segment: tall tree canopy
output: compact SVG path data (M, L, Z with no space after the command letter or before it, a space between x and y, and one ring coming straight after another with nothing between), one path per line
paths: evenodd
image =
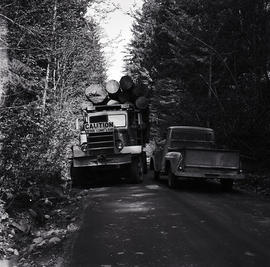
M182 124L209 126L216 130L219 141L240 149L244 154L257 160L269 158L269 146L270 120L269 99L270 95L269 64L269 24L270 4L269 0L223 0L219 1L211 0L145 0L143 7L133 26L134 38L130 44L126 67L127 72L143 80L152 90L152 118L159 122L158 129L162 132L167 126L175 124ZM155 135L157 127L153 125Z
M0 172L1 181L10 186L11 181L21 186L30 180L35 181L55 177L66 176L68 171L67 162L67 152L74 133L72 124L76 116L80 111L80 105L84 98L84 90L86 86L94 81L103 81L105 77L105 69L97 27L94 22L86 18L87 8L92 5L93 0L34 0L30 1L12 0L2 0L1 4L0 17L6 21L8 30L7 36L9 63L9 74L8 81L5 86L4 103L0 111L1 134L4 138L1 157L2 165Z

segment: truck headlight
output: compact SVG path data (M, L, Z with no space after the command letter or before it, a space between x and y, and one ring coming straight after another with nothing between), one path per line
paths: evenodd
M116 142L116 146L118 150L122 150L124 146L122 141L121 140L117 140Z
M80 143L81 145L87 142L87 136L85 131L82 131L80 135Z
M81 150L84 152L88 151L87 150L87 143L83 143L81 146Z

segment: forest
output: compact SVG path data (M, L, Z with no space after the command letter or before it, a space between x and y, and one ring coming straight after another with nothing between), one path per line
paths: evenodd
M259 170L268 169L270 158L269 148L270 122L269 100L270 96L269 20L270 6L269 0L217 0L145 0L142 9L133 13L134 21L132 29L133 38L127 48L125 60L125 72L137 82L150 88L151 130L151 138L161 136L169 125L191 125L211 127L216 131L218 142L231 148L240 149L243 159ZM2 36L1 42L6 46L9 62L0 106L1 142L0 197L11 196L23 188L29 188L36 193L35 186L52 181L69 180L68 152L77 135L74 129L74 120L80 113L80 106L85 99L84 89L91 84L104 82L106 78L106 66L100 43L100 34L99 25L85 15L95 0L35 1L2 0L0 18L3 26L7 27L7 34Z
M23 226L29 222L25 218L32 218L32 224L45 225L45 218L55 217L54 209L58 209L60 200L59 219L63 226L64 214L69 217L81 196L73 198L63 194L68 188L70 180L70 165L69 158L71 146L78 141L79 134L75 128L75 119L81 115L81 108L86 102L85 89L93 84L105 84L107 67L100 40L101 36L100 27L88 14L94 3L107 4L104 0L1 0L0 7L0 168L0 240L0 259L3 255L18 254L17 250L8 250L10 242L16 245L14 227L18 233L23 232L26 238L31 238L31 230L27 232ZM144 0L142 8L128 14L134 18L132 29L133 37L126 49L124 75L129 75L135 83L148 88L150 101L150 142L163 136L168 126L177 125L188 125L209 127L214 128L219 146L240 150L244 165L254 178L259 173L269 173L270 151L270 0ZM10 221L9 210L16 211L15 203L23 204L25 213L21 224L15 222L21 215ZM50 190L62 186L63 192L57 193L52 197L52 201L48 199L47 185L51 185ZM50 237L45 230L44 236Z
M268 169L270 158L270 111L269 107L270 91L269 23L270 5L269 0L179 0L145 0L142 9L133 13L134 23L132 28L133 38L126 51L125 64L125 72L137 82L150 88L151 138L161 136L169 125L191 125L211 127L216 131L218 142L223 145L240 150L244 160L251 162L259 170ZM0 107L1 140L0 197L6 199L26 188L32 195L39 191L35 188L52 181L69 180L68 152L77 135L73 125L76 117L80 112L80 105L85 100L84 89L92 83L103 83L106 79L106 66L100 43L99 25L85 14L95 0L75 0L61 1L57 0L37 1L2 0L0 14L1 25L7 29L7 34L1 34L1 43L7 47L8 64Z
M268 169L270 159L269 147L270 121L270 57L269 42L270 34L269 29L270 2L266 0L221 0L217 1L209 0L146 0L140 12L134 13L135 22L132 29L133 33L133 39L130 43L126 57L126 70L135 79L140 80L151 89L151 108L152 136L162 135L169 125L190 125L212 127L216 132L218 142L222 145L240 150L244 161L253 166L258 170Z
M270 121L269 98L270 98L269 19L270 5L268 0L222 0L218 1L208 0L145 0L142 9L133 13L134 23L132 28L133 38L128 47L125 60L125 71L135 80L150 88L151 96L151 138L162 134L169 125L193 125L212 127L216 132L219 143L240 150L244 159L255 164L261 170L268 167L270 159L269 147ZM90 0L64 0L32 1L5 0L1 2L1 20L8 30L5 39L9 61L1 104L0 115L2 148L1 153L1 194L10 195L31 183L31 188L50 180L68 179L69 173L67 155L76 134L73 126L74 120L80 113L80 106L84 99L84 89L90 84L104 82L106 78L106 67L99 40L100 36L98 25L90 18L86 17L87 10L94 1Z
M8 29L5 41L9 60L7 76L1 103L0 116L2 143L0 177L1 181L0 196L4 198L24 189L31 190L30 194L37 192L36 187L53 180L59 182L69 178L68 153L75 136L74 125L75 118L81 112L80 107L84 99L84 90L87 85L98 82L103 82L106 76L104 60L101 50L99 31L94 21L86 17L87 10L93 1L89 0L82 0L78 1L72 0L60 1L56 0L40 1L2 0L1 5L0 18L2 22Z

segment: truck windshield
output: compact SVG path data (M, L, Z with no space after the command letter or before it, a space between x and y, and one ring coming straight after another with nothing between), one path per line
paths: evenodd
M126 115L124 114L112 114L108 115L108 120L109 122L113 122L115 127L125 127L126 125Z
M172 131L171 139L174 141L179 141L183 140L192 141L197 141L214 142L214 135L212 131L189 129L176 129Z

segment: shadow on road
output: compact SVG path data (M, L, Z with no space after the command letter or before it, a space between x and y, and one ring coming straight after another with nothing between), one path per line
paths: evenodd
M175 189L169 189L171 190L181 192L199 193L204 194L242 194L242 192L238 190L238 189L234 187L231 191L227 191L223 189L219 181L213 180L195 180L197 179L189 180L182 179L184 180L179 180L177 181L177 185ZM150 178L153 182L163 186L169 187L168 186L167 178L165 176L161 176L161 178L157 181L156 181L152 178Z
M244 193L235 187L229 192L224 190L219 182L214 180L192 180L178 180L176 189L168 189L177 192L185 192L203 194L223 194L240 195ZM110 173L102 172L98 172L100 173L91 174L91 178L89 175L86 175L83 183L78 188L87 189L92 188L109 187L132 186L135 185L128 182L128 177L120 174L111 172ZM152 171L148 171L144 178L144 182L140 185L156 184L163 187L168 187L167 182L167 177L162 175L158 181L154 180Z

